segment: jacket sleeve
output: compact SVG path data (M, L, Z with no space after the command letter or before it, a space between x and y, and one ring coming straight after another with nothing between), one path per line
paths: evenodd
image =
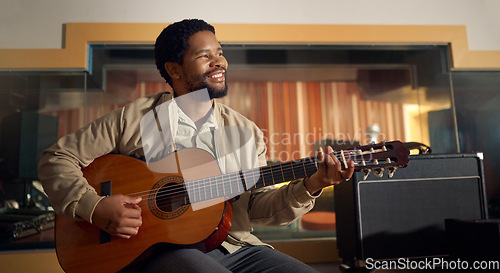
M258 225L285 225L290 223L311 210L315 203L315 199L322 193L320 192L313 195L309 194L304 184L304 178L300 178L292 181L284 186L278 188L272 187L267 187L262 189L254 190L251 194L249 202L249 214L251 223ZM257 144L260 165L265 165L265 161L266 147L263 139L260 139Z
M82 219L91 222L91 217L94 209L101 198L97 193L96 190L89 185L83 175L81 168L89 165L96 158L109 153L116 151L119 141L122 124L123 109L118 109L102 117L73 133L61 138L52 146L43 152L38 166L39 178L49 198L49 200L56 213L63 214L74 219Z

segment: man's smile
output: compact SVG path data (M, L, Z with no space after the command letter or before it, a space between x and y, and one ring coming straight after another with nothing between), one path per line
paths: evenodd
M225 80L225 71L221 70L217 70L216 72L212 72L212 73L208 75L209 76L207 77L216 82L224 82Z

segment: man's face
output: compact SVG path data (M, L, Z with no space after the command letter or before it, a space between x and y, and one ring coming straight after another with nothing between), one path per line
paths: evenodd
M188 41L189 46L185 52L183 59L182 72L188 93L205 88L207 88L211 99L224 97L227 93L226 72L228 64L222 53L222 49L214 34L209 31L202 31L192 35Z

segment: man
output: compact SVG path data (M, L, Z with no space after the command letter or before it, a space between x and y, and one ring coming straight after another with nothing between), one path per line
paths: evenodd
M39 164L39 176L56 212L72 218L85 220L114 236L127 239L138 234L142 223L140 203L142 199L123 195L99 196L83 177L80 168L87 166L96 158L109 153L117 153L136 157L150 162L158 159L158 154L193 147L203 148L217 159L223 172L227 173L265 164L266 149L262 133L255 124L236 112L213 100L227 95L226 69L228 65L212 26L201 20L192 19L175 23L164 29L157 39L155 46L156 64L161 74L172 87L174 99L168 94L162 93L139 99L121 109L112 112L74 133L62 138L53 146L45 151ZM273 225L289 223L310 210L323 187L337 184L352 177L354 167L353 162L349 162L347 170L342 171L340 161L329 153L333 151L329 147L326 154L321 151L318 156L320 162L318 171L309 177L295 180L281 188L248 191L231 200L233 215L231 230L222 244L214 250L207 253L194 249L176 249L159 252L141 263L141 272L263 272L312 272L311 268L300 262L279 252L264 244L251 233L251 224L262 224ZM246 155L251 153L243 145L228 143L235 139L229 130L218 130L225 127L247 128L256 159ZM192 95L202 92L201 99ZM203 91L207 94L203 100ZM242 147L242 151L233 152Z

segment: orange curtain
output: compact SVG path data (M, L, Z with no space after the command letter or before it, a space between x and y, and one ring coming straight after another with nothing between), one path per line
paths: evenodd
M404 130L402 104L363 100L355 82L232 82L229 86L229 95L219 101L234 109L253 121L263 130L268 151L267 155L270 160L289 161L313 155L313 143L320 140L329 139L348 141L356 141L366 145L369 141L367 127L376 123L381 127L381 135L379 141L388 140L404 139ZM97 105L88 106L84 109L73 109L56 111L50 114L59 116L59 136L73 132L87 123L137 98L163 91L172 91L166 83L148 82L142 82L137 84L135 89L111 96L120 96L121 103L109 103L103 102ZM110 95L103 92L103 96ZM100 101L113 101L104 99Z

